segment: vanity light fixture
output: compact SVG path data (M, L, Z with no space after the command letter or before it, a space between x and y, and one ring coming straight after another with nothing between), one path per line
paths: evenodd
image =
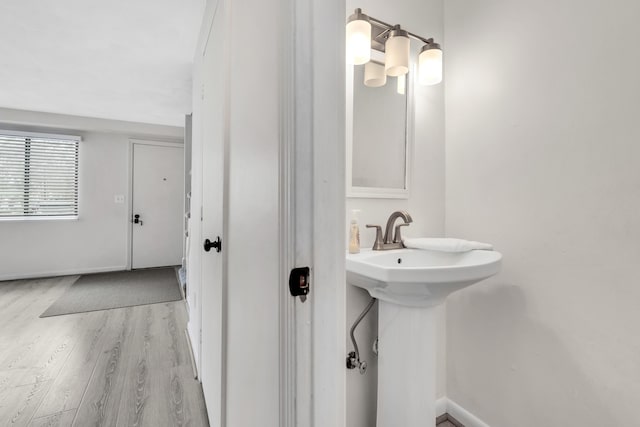
M385 45L385 70L387 75L396 77L407 74L409 70L410 50L410 43L409 34L407 31L400 29L400 25L396 25L389 33Z
M367 15L362 14L362 10L358 8L353 15L349 17L346 28L346 55L347 63L355 65L361 65L370 61L371 57L371 38L372 26Z
M385 54L384 69L386 75L398 77L397 86L398 93L404 93L406 89L406 76L410 67L410 39L416 40L424 44L418 56L418 82L423 85L434 85L442 82L443 53L440 45L434 42L434 38L426 38L402 29L400 25L392 25L362 13L361 9L357 8L354 13L348 18L346 32L347 44L346 48L347 56L347 63L355 65L371 64L371 49ZM372 78L374 68L376 73L379 71L377 67L369 66L369 73L365 67L365 85L372 87L382 86L387 82L380 84L380 77Z
M364 82L365 86L372 87L381 87L385 85L387 80L387 74L386 76L384 65L378 62L374 61L370 61L365 64L364 75Z
M419 77L418 77L420 84L427 85L434 85L440 83L442 80L442 61L443 53L439 44L433 42L431 38L431 43L424 45L419 55Z

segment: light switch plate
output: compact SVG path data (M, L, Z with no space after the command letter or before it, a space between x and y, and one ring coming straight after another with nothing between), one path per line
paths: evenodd
M115 195L114 198L114 202L117 204L123 204L125 201L125 196L123 195Z

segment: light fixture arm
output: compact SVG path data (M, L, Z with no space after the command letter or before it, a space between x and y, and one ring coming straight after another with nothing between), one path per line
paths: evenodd
M385 28L384 32L379 35L384 36L389 32L394 29L399 29L401 25L392 25L388 23L368 15L369 21L375 23L380 26ZM435 39L431 38L425 38L421 36L411 32L404 29L409 36L415 40L420 41L426 44L433 44ZM361 9L357 9L357 10L361 11Z

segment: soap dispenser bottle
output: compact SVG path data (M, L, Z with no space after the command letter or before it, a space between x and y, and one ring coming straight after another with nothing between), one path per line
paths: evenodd
M360 210L354 209L352 212L352 216L350 224L349 243L349 253L356 254L360 252L360 232L358 223L357 219L357 215Z

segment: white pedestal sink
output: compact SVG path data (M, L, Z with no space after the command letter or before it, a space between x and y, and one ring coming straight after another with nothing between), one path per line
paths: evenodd
M423 427L435 425L435 351L434 308L443 302L450 293L492 276L499 271L502 257L499 252L477 250L460 253L450 253L410 249L400 249L385 251L364 250L359 254L348 254L346 260L347 282L367 290L371 295L379 300L378 343L378 386L377 427Z

